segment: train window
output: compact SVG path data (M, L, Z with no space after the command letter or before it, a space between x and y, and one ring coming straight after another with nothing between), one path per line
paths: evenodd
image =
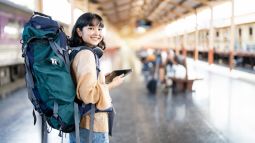
M7 74L6 71L7 73L6 69L2 68L1 67L0 73L0 77L3 77L1 78L6 77Z
M19 37L19 33L20 35L19 30L19 26L18 22L13 21L9 21L4 27L4 32L3 34L5 35L2 35L8 39L18 39Z
M238 33L241 38L242 34L242 29L240 28L239 27L238 32Z
M249 35L252 36L253 34L253 28L251 27L249 27Z

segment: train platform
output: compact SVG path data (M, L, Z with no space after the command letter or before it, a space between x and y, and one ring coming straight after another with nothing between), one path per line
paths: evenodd
M25 84L25 79L21 78L23 79L19 79L11 83L1 86L0 87L0 99L3 98L4 98L10 93L13 91L14 91L21 88L25 87L26 83Z
M255 113L253 109L255 108L255 92L254 75L235 71L229 72L229 69L219 66L211 65L201 62L196 62L189 60L190 72L203 77L203 80L195 81L193 88L193 92L189 92L173 94L170 87L168 93L164 92L159 84L158 90L156 95L148 94L141 75L134 75L122 85L118 88L111 91L111 95L117 112L114 128L113 135L110 139L110 143L191 143L255 143L254 133L255 125ZM21 88L0 101L0 113L1 117L0 124L1 128L0 137L0 143L40 143L41 128L39 121L35 126L33 125L32 106L27 97L27 92L25 88ZM54 143L61 142L61 138L58 135L58 131L52 129L48 136L48 143ZM68 134L63 137L63 142L68 142Z

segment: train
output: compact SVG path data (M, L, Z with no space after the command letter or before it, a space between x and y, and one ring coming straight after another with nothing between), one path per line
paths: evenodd
M4 1L0 2L0 37L0 87L2 87L11 83L15 83L16 81L20 79L24 79L25 71L24 64L22 56L21 43L21 36L24 24L28 21L32 13L32 12L25 8L19 7L14 7L14 5Z

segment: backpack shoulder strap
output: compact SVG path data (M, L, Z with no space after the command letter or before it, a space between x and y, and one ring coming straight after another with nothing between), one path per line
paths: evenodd
M73 47L71 50L70 54L69 55L70 63L72 63L76 55L82 50L88 50L92 52L94 54L96 63L97 77L100 71L101 71L100 68L100 64L99 59L95 52L93 51L94 50L85 46L81 46L79 47Z

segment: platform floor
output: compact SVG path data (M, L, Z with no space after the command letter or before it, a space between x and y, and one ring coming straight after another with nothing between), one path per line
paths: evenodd
M144 84L142 78L137 78L138 76L131 80L126 82L117 89L110 92L117 112L113 138L110 138L111 143L255 143L255 111L254 113L255 105L255 80L253 80L254 75L250 75L233 72L230 73L228 69L218 67L214 65L210 66L203 65L203 63L198 63L190 69L195 75L203 76L203 80L195 82L193 88L194 92L188 93L171 94L171 88L167 94L163 91L161 86L158 87L158 91L156 95L151 95L147 92ZM20 89L4 99L0 101L0 114L1 118L0 123L1 130L0 135L0 143L40 143L40 125L33 126L32 107L27 98L27 93L25 89ZM59 133L53 130L49 135L49 143L56 143L62 140L56 135ZM68 135L64 138L64 142L67 142Z

